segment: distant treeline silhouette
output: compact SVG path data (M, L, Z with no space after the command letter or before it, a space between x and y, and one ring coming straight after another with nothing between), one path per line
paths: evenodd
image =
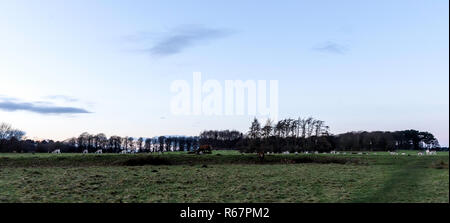
M325 125L324 121L318 120L313 118L283 119L274 124L269 119L263 127L255 117L246 137L239 141L237 147L243 152L273 152L278 153L286 151L292 152L313 151L323 152L336 151L378 151L409 150L432 149L440 149L439 142L431 133L414 130L394 131L395 132L380 131L368 132L364 131L356 132L350 132L333 136L329 132L329 127Z
M188 137L184 136L163 136L148 138L142 138L112 136L108 138L104 133L96 134L83 133L79 136L62 141L44 140L37 141L24 138L25 132L13 128L8 124L0 123L0 152L51 152L57 149L66 153L79 153L84 151L93 152L100 150L104 152L117 153L122 151L149 152L194 151L201 145L210 145L215 149L235 149L244 152L272 152L279 153L287 151L291 152L314 151L325 152L334 151L381 151L433 149L440 150L448 150L448 148L440 148L438 141L431 133L414 130L409 130L389 132L383 131L365 132L367 131L352 132L336 135L329 134L329 128L323 121L312 118L284 119L274 123L269 119L263 127L255 117L250 127L249 131L245 134L235 130L208 130L201 132L199 136Z
M145 152L158 152L181 151L189 151L194 150L199 147L199 137L175 136L163 136L148 138L139 137L141 138L113 136L107 138L105 134L101 133L97 134L90 134L86 132L77 137L70 138L63 141L43 140L38 141L27 139L23 139L25 132L14 129L8 124L4 123L0 125L0 152L51 152L58 149L62 152L71 153L80 153L86 150L90 153L100 150L104 152L117 153L122 151Z
M238 131L234 130L221 130L223 131L215 130L207 130L209 131L205 131L201 132L199 137L200 139L200 144L203 145L210 145L215 149L236 149L239 142L240 141L244 138L244 134Z

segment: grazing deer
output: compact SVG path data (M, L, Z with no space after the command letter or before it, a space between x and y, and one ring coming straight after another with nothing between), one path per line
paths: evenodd
M259 153L258 151L258 157L260 161L263 161L265 157L265 155L264 151L260 151Z
M196 153L197 151L197 154L211 154L212 152L212 146L210 145L202 145L197 149Z

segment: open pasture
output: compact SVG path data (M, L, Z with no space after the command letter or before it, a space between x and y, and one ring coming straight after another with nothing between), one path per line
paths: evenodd
M379 152L375 155L292 154L286 155L267 155L263 161L259 160L255 154L241 154L235 151L215 151L210 155L190 155L180 152L159 155L133 154L0 154L0 202L304 202L308 203L327 202L449 202L449 186L448 153L439 153L433 156L417 156L417 152L411 151L410 156L404 155L393 156L385 152Z

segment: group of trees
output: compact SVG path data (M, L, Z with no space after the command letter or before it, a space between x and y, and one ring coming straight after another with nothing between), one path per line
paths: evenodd
M274 124L269 118L263 127L256 118L254 120L251 125L248 135L251 138L268 138L273 136L283 138L293 137L298 138L308 138L314 136L328 135L329 127L325 125L325 121L318 120L310 117L304 119L300 118L296 119L292 119L290 118L281 120Z
M391 150L408 150L431 149L435 149L440 147L438 140L430 132L422 132L415 130L405 130L401 131L387 132L380 131L368 132L364 131L360 132L351 132L338 135L337 138L339 149L346 150Z
M248 133L244 139L239 142L239 149L244 152L256 152L260 151L269 152L281 152L288 151L292 152L311 151L328 152L332 150L361 151L381 151L405 149L405 150L436 149L440 147L437 139L430 132L422 132L415 130L409 130L390 132L379 131L369 132L364 131L358 132L351 132L332 136L329 132L329 128L323 121L312 118L285 119L274 123L269 119L263 127L255 117L251 125Z
M220 131L214 130L203 131L200 135L200 144L207 144L216 149L238 149L244 152L253 152L263 150L273 152L280 152L288 150L299 150L302 148L311 147L313 143L315 147L319 147L330 146L326 143L329 141L322 139L329 136L329 127L325 125L324 121L311 118L284 119L274 123L269 119L263 127L256 118L253 121L249 132L245 134L235 130L224 130Z
M201 145L211 145L213 148L218 149L236 149L236 146L239 141L243 139L244 135L240 132L235 130L224 130L220 131L216 130L207 130L209 131L204 131L200 133L199 139Z
M235 130L210 130L201 132L199 136L192 137L178 136L162 136L150 138L138 138L114 136L108 137L104 133L96 134L83 133L79 136L62 141L44 140L38 141L23 139L25 132L12 128L9 124L0 123L0 152L50 152L58 148L63 152L81 152L85 150L94 152L100 149L104 152L116 153L124 150L128 151L143 152L190 151L196 149L201 145L210 145L215 149L238 149L243 152L256 152L260 151L280 153L286 151L294 152L311 151L328 152L332 150L341 151L371 151L436 149L440 148L438 140L431 133L414 130L409 130L389 132L383 131L365 132L367 131L352 132L336 135L329 134L329 128L324 121L312 118L284 119L275 123L269 119L262 127L256 117L251 124L249 131L245 134Z
M71 138L64 141L64 144L68 145L72 148L73 152L80 152L87 149L90 152L94 152L101 149L102 151L116 153L123 150L127 151L142 152L158 152L181 151L188 151L196 149L199 145L198 137L172 136L163 136L148 138L138 137L140 138L128 137L112 136L108 138L103 133L92 135L86 132L75 138Z
M85 150L90 152L94 152L101 149L104 152L116 153L122 151L122 150L140 152L157 152L180 151L187 151L194 150L199 147L199 137L173 136L162 136L150 138L142 138L112 136L108 138L105 134L101 133L97 134L90 134L86 132L77 137L70 138L64 141L40 140L23 139L25 132L12 128L10 125L2 123L0 126L0 152L51 152L58 148L63 152L69 152L79 153Z
M248 133L244 139L240 141L238 146L241 151L246 152L258 152L262 151L267 152L273 152L278 153L286 151L305 151L310 150L327 151L336 146L329 132L329 126L325 125L324 121L316 119L309 117L311 118L302 118L294 119L290 118L281 120L275 123L269 119L262 127L256 117L252 122Z

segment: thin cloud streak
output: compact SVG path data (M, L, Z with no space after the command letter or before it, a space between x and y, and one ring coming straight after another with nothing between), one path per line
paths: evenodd
M50 95L45 98L56 100L62 100L66 102L76 102L79 100L77 99L69 96L63 95Z
M186 25L174 29L165 34L151 47L144 50L152 55L157 56L167 56L176 54L180 53L188 48L206 43L213 40L223 38L228 36L234 33L234 31L223 29L208 28L206 27L195 25ZM139 37L133 37L140 40L145 39L145 36Z
M344 54L348 52L349 48L345 46L337 43L336 42L328 41L318 46L313 48L314 50L329 53L340 54Z
M36 104L25 102L3 101L4 102L0 102L0 110L9 111L7 112L22 111L27 111L42 114L77 114L92 113L82 108L55 106L41 105L38 103L34 103Z

